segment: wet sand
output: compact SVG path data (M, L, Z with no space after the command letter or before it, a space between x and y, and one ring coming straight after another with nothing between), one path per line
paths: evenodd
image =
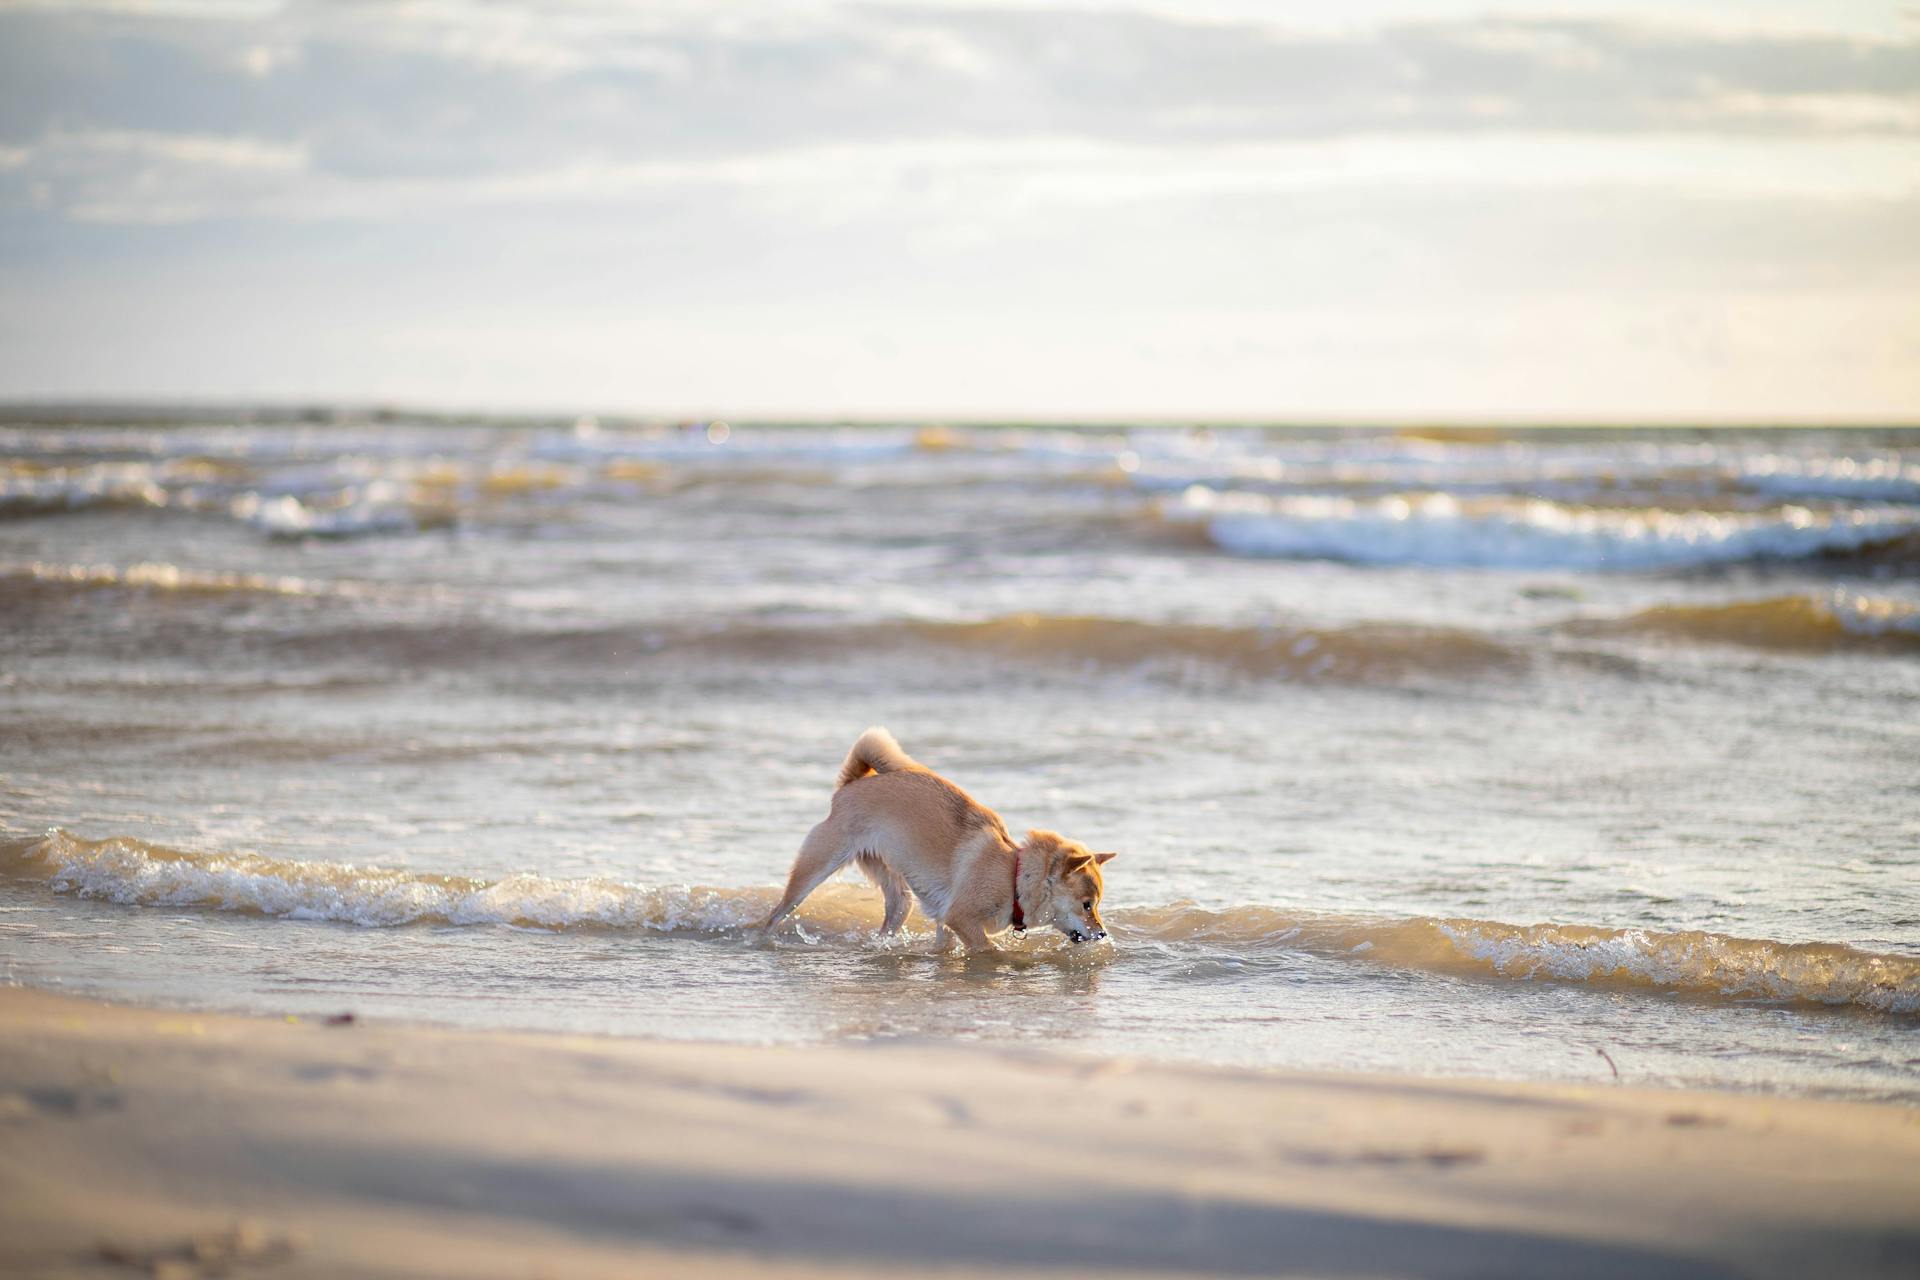
M985 1274L1038 1265L1057 1275L1567 1276L1910 1275L1920 1263L1920 1110L1704 1093L1246 1072L935 1046L754 1048L202 1015L111 1006L16 988L0 990L0 1272L8 1275L845 1276Z

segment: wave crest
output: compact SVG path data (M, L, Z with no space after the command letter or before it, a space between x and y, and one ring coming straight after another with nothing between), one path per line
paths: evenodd
M1790 505L1766 513L1644 510L1580 506L1541 500L1466 500L1441 492L1372 500L1319 496L1274 497L1193 486L1162 510L1168 521L1198 523L1217 547L1236 554L1279 558L1328 559L1367 564L1531 569L1640 570L1855 554L1920 537L1920 511L1895 506L1821 512Z
M1522 925L1466 918L1389 918L1299 911L1259 905L1221 910L1179 904L1111 909L1105 915L1119 942L1180 952L1225 951L1241 956L1307 955L1477 979L1544 981L1675 993L1710 999L1845 1006L1898 1015L1920 1014L1920 957L1872 953L1835 943L1786 943L1703 932L1554 924ZM275 860L255 855L182 851L126 837L87 842L57 828L41 840L15 846L15 869L78 896L140 906L195 906L277 917L387 927L424 923L575 929L599 928L739 936L760 923L776 898L775 887L643 886L602 879L560 879L524 874L493 880L321 862ZM828 885L807 900L799 916L814 939L852 940L868 937L881 921L879 895L848 885Z
M1085 616L1028 613L975 622L915 623L908 629L921 639L948 646L1034 660L1077 660L1111 667L1174 663L1203 663L1248 674L1342 680L1425 673L1462 674L1520 665L1519 653L1495 640L1455 629L1378 624L1333 628L1270 626L1221 626Z
M164 562L137 562L123 567L105 564L63 564L34 561L26 563L0 564L0 584L78 589L134 589L188 595L270 595L298 597L357 594L349 584L328 583L288 576L225 571L195 570Z
M797 618L790 621L726 619L709 622L540 631L505 627L487 622L353 626L290 637L283 644L311 660L377 657L386 662L435 667L496 661L537 661L595 665L677 655L770 662L842 661L849 654L918 656L933 650L1039 665L1050 664L1177 678L1226 676L1361 683L1427 676L1448 678L1521 667L1523 654L1499 640L1460 629L1367 623L1348 627L1224 626L1079 615L1015 614L979 620L909 619L857 622Z
M1850 1006L1897 1014L1920 1014L1920 957L1871 953L1834 943L1787 943L1710 933L1558 924L1523 925L1468 918L1373 918L1252 906L1214 912L1188 903L1106 914L1136 935L1167 943L1200 942L1247 952L1278 948L1466 977L1553 981L1741 1000Z
M380 927L425 923L560 928L594 927L709 932L736 930L764 916L776 899L775 891L635 886L612 881L519 875L493 880L336 863L273 859L251 854L189 852L123 836L90 842L58 829L22 850L22 861L58 891L139 906L197 906L262 915Z
M1852 650L1871 652L1909 652L1920 648L1920 604L1844 591L1825 596L1796 595L1709 605L1667 605L1650 608L1622 618L1585 618L1566 624L1574 634L1646 636L1735 645L1785 652L1822 653Z

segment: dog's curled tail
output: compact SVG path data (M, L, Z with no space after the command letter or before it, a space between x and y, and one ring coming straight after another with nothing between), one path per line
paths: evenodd
M835 785L837 789L871 773L880 773L921 768L919 764L906 754L887 729L875 726L866 730L853 745L840 771Z

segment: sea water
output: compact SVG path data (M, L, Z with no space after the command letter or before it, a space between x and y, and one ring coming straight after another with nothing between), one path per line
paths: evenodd
M0 434L0 977L29 985L177 1006L741 1041L968 1040L1263 1066L1727 1087L1920 1102L1920 433L1852 431L1420 431L479 422L330 415L330 421L14 422ZM1006 817L1111 850L1104 946L1033 932L989 957L937 951L926 919L882 940L878 894L853 877L825 887L768 943L753 936L852 739L873 723Z

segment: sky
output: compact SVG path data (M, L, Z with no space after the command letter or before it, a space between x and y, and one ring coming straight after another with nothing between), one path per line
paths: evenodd
M1920 421L1920 4L1830 0L1278 4L1250 0L711 4L564 0L20 3L0 3L0 399L379 403L455 409L756 417L1572 421Z

